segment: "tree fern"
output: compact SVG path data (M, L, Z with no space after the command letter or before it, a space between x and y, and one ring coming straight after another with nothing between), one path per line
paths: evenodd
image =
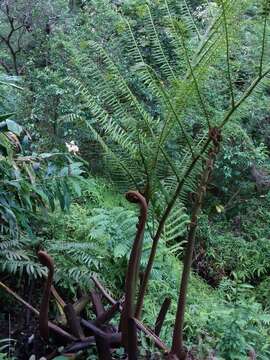
M241 26L245 28L245 12L253 2L249 0L240 3L234 0L223 0L219 2L215 14L210 16L206 25L201 26L194 17L187 1L181 1L176 4L172 1L164 0L159 9L164 17L157 18L155 6L146 7L142 20L144 28L140 29L149 41L147 50L140 38L140 31L125 20L127 30L118 43L124 50L119 61L102 45L89 42L90 66L95 69L95 74L89 80L93 87L89 101L84 101L89 111L82 115L94 138L99 141L107 157L111 157L112 169L116 166L119 181L123 187L126 181L126 191L131 183L144 194L149 204L154 226L152 254L146 270L146 277L149 276L158 241L165 228L169 229L169 237L179 233L174 227L181 227L172 214L177 213L178 204L187 204L187 195L196 190L204 159L211 142L211 129L215 127L222 129L243 106L251 95L256 96L255 88L269 75L270 67L266 54L269 50L267 44L268 35L267 28L269 13L264 11L263 19L258 19L263 22L260 44L254 51L253 58L257 65L252 78L247 81L242 89L238 88L235 79L235 71L232 58L245 41ZM149 103L158 107L158 114L151 113ZM86 92L78 85L78 92L85 96ZM217 84L222 84L222 92L217 88ZM261 7L260 2L256 2L257 8ZM143 94L149 94L147 99ZM220 96L223 100L221 107ZM138 86L134 86L134 80Z

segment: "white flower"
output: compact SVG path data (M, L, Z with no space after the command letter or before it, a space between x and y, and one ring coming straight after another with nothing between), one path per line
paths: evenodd
M207 4L201 5L197 7L193 14L196 18L204 23L205 22L209 20L218 10L218 6L216 2L210 2Z
M70 143L66 142L65 144L67 148L70 153L77 154L79 152L79 148L75 143L73 140Z

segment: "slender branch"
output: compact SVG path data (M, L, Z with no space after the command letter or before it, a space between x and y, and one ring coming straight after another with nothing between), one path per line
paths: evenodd
M66 305L65 301L63 300L53 285L51 287L51 292L54 297L59 305L62 307L60 308L64 308Z
M151 178L152 178L149 172L146 159L144 155L141 142L141 138L139 132L137 132L138 145L139 153L141 159L142 165L143 163L144 170L146 177L146 183L145 188L143 192L143 194L146 200L147 204L149 202L151 194Z
M95 345L95 338L93 335L92 337L88 337L87 340L79 341L75 341L77 342L73 343L62 350L61 354L70 353L75 353L88 348Z
M104 314L105 310L101 301L101 295L98 293L93 291L92 290L90 294L93 307L93 309L97 317L98 317Z
M26 26L23 24L19 26L18 27L13 29L14 31L15 32L21 29L22 28L24 28Z
M0 34L0 39L5 43L9 50L12 59L14 71L16 75L18 75L22 72L22 68L20 69L19 70L17 54L21 52L22 49L21 44L21 40L25 32L26 28L26 14L23 18L18 20L19 19L14 18L10 12L10 8L8 4L4 7L4 8L0 6L0 10L3 12L6 17L9 24L9 31L5 36L1 35ZM19 33L17 37L16 44L14 43L13 45L13 41L14 35L19 32ZM20 23L21 24L16 24L15 25L16 21Z
M86 319L81 319L80 321L81 325L82 325L89 330L96 336L98 336L108 341L108 343L112 345L112 346L116 345L120 346L119 345L121 342L121 333L118 332L114 333L110 332L106 332L101 329L94 324L93 322L85 320ZM85 338L84 341L88 341L88 338ZM90 339L91 341L91 336Z
M14 68L16 75L19 75L18 67L17 62L16 52L13 48L10 42L10 39L5 39L2 35L1 38L5 43L9 50L12 58Z
M3 42L7 43L7 39L2 35L0 33L0 38Z
M181 179L175 167L175 166L169 156L162 147L161 149L160 149L165 159L171 168L172 171L178 181L178 182L182 180Z
M165 344L160 340L156 334L141 323L138 319L134 318L134 320L136 324L138 329L140 330L146 335L150 337L158 348L166 352L169 352L169 350ZM98 289L100 290L103 295L108 301L110 303L114 306L117 302L116 300L112 298L112 297L99 281L93 276L91 278L95 284ZM119 310L122 311L122 306L120 300Z

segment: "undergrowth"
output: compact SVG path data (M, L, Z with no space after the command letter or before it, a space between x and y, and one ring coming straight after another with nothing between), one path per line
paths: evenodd
M252 242L247 248L247 240L229 233L217 235L212 233L209 246L210 250L207 255L215 270L219 268L226 269L233 274L221 279L218 287L214 289L194 273L189 286L188 304L185 331L187 344L200 360L214 354L219 359L245 359L248 351L254 348L258 359L269 359L270 353L269 326L270 316L255 299L253 287L243 282L260 270L256 268L252 268L252 260L257 267L263 264L258 258L259 254L268 251L267 242L262 240L256 242L257 258L249 255L255 250ZM134 237L137 218L136 210L125 201L124 197L109 190L109 184L97 179L91 179L82 185L82 194L71 207L69 213L53 215L44 229L43 237L45 238L43 245L56 260L56 283L73 294L78 284L87 288L91 287L90 275L95 274L106 286L116 298L122 297L124 289L124 278L132 242ZM153 324L164 298L168 296L172 299L172 305L163 328L161 336L170 344L182 265L178 258L170 252L163 240L160 245L144 306L143 321L147 324ZM144 245L142 262L144 266L152 240L147 230ZM149 347L149 343L142 340L144 347Z

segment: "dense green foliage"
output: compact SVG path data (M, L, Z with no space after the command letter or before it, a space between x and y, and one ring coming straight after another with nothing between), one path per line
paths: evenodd
M58 269L57 278L61 279L63 285L73 291L73 286L79 281L89 287L89 273L94 273L105 282L108 289L116 296L120 296L124 288L124 272L127 262L128 249L130 248L136 221L134 210L119 196L108 191L109 184L93 179L83 186L82 193L83 197L78 199L71 207L70 212L59 221L54 218L50 222L50 228L46 227L46 248L53 254L56 260ZM214 290L194 274L192 278L189 290L186 332L189 346L203 359L215 349L217 358L231 359L243 358L249 348L262 349L258 354L261 359L268 359L270 352L270 343L267 339L270 320L270 314L264 311L261 304L255 300L256 293L252 287L245 284L236 275L230 279L225 277L221 282L218 289ZM173 300L173 305L167 318L163 331L163 338L170 340L176 306L179 277L181 266L178 260L162 242L156 260L146 301L144 318L145 322L151 324L155 319L161 303L166 296L170 296ZM145 265L146 256L149 251L150 235L146 234L142 264ZM224 244L220 251L228 250L234 248L232 244Z
M145 270L152 245L162 220L166 220L158 246L144 306L143 319L146 324L153 324L162 301L167 295L173 299L161 336L170 345L176 308L182 263L193 200L207 152L209 128L219 126L222 130L222 147L217 158L198 226L185 323L185 342L195 359L247 359L249 351L255 351L258 359L270 359L270 290L269 275L270 167L269 156L270 117L269 113L270 85L269 5L266 0L176 1L172 0L152 1L139 0L53 1L49 5L44 1L7 0L0 4L0 150L0 279L15 277L28 284L44 275L44 269L37 261L35 252L42 247L55 258L56 268L55 281L61 289L74 296L78 284L88 290L90 274L96 274L117 299L123 295L126 268L136 228L137 216L135 208L127 203L122 194L129 189L141 190L149 203L149 217L144 242L141 266ZM153 347L142 337L141 355ZM0 359L5 345L9 340L0 341ZM96 358L93 352L88 352L89 359ZM6 317L0 313L0 322Z
M16 113L1 114L0 135L0 169L1 173L0 194L0 217L1 227L0 232L1 242L0 265L1 271L6 271L14 273L26 271L31 276L41 275L42 273L31 259L33 254L26 249L30 248L34 250L38 244L35 240L35 227L38 227L38 221L42 215L46 216L48 211L54 211L58 200L61 210L65 211L69 208L71 191L81 192L78 180L83 171L81 161L72 161L72 157L68 154L62 154L58 152L43 153L37 152L31 147L31 135L18 123L11 119ZM2 82L2 87L8 87L15 84Z

